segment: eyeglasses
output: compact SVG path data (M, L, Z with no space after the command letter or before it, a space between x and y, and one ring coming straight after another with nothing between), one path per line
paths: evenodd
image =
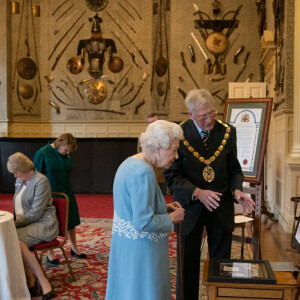
M215 111L211 113L210 114L198 116L199 121L200 120L204 120L208 118L213 119L216 117L217 113L217 111Z

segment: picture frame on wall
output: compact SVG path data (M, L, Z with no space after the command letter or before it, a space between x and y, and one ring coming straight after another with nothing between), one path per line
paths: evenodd
M260 183L262 174L264 157L265 153L272 105L272 98L249 98L245 99L227 99L225 103L224 116L223 120L236 128L237 136L237 145L238 157L244 176L244 181L256 184Z
M254 284L276 284L276 279L271 267L269 261L265 260L251 260L229 259L212 259L209 264L208 281L213 282L251 283Z

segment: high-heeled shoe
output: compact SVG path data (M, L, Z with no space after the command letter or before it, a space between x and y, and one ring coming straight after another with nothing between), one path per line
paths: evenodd
M77 258L86 259L86 254L84 253L78 254L74 251L73 250L71 247L70 253L72 256L76 256Z
M34 284L33 286L29 288L29 290L31 297L39 296L40 295L40 291L38 281L36 280L35 279Z
M53 265L59 265L59 259L55 258L57 259L50 260L48 256L47 257L47 262Z
M48 300L54 297L55 295L55 293L53 285L51 283L51 290L47 293L42 295L42 300Z

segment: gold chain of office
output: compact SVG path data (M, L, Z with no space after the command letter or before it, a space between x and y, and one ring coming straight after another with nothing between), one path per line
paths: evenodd
M195 157L199 159L199 161L205 164L206 166L203 171L203 177L207 182L211 182L215 177L215 173L213 169L212 169L210 165L220 154L224 148L226 144L229 137L229 134L231 130L230 126L229 126L225 123L219 120L215 120L217 121L225 127L226 127L226 131L224 135L224 137L220 145L219 146L217 151L215 151L213 156L212 156L208 159L206 159L197 152L194 149L184 137L183 142L183 143L187 148Z

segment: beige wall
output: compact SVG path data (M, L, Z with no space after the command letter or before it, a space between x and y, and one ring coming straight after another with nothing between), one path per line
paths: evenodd
M224 97L227 91L227 83L233 81L241 68L243 59L247 51L252 51L246 69L239 80L244 81L250 73L254 74L253 81L258 81L259 75L258 61L259 37L257 31L258 18L254 1L243 1L243 7L237 17L240 21L239 26L230 37L229 43L238 35L238 39L226 58L227 72L224 80L217 82L211 82L208 78L219 78L220 74L203 75L205 60L190 34L192 30L205 50L205 45L199 33L194 26L194 20L199 18L193 15L194 9L191 1L170 1L172 7L166 13L168 23L170 86L170 91L164 108L161 104L161 98L158 111L155 97L150 92L151 76L147 80L138 96L132 104L124 107L119 105L131 99L142 81L140 77L143 71L151 75L153 69L155 38L157 27L157 15L152 16L153 4L160 1L133 1L138 10L142 13L143 21L138 18L134 21L127 17L128 22L134 27L137 33L132 33L129 28L118 19L130 36L142 50L150 64L146 65L130 42L106 14L106 10L116 17L116 10L126 17L115 1L109 1L105 10L98 12L103 21L101 25L103 38L113 38L116 43L118 54L124 61L125 65L123 71L117 74L110 72L107 67L108 57L106 52L103 73L116 84L132 64L131 57L111 33L111 29L119 35L128 48L134 52L137 62L143 67L139 69L134 66L132 70L128 75L129 83L135 83L134 92L124 99L116 92L113 98L109 100L114 85L106 84L109 93L106 100L98 105L94 105L80 98L75 89L65 90L71 97L67 100L55 86L64 86L60 80L65 78L64 71L68 72L66 66L68 60L77 55L77 46L80 39L90 39L91 23L87 20L96 14L87 8L84 0L78 1L73 0L74 7L70 11L77 9L76 17L86 9L85 15L77 25L76 29L84 22L85 26L71 43L60 59L55 70L50 71L55 59L70 39L76 30L71 30L52 57L48 62L48 57L64 31L54 36L54 30L60 25L62 20L56 23L56 18L70 5L61 8L53 18L52 13L61 1L34 1L35 5L40 4L41 16L34 19L37 50L37 58L35 54L31 18L29 18L29 40L31 48L31 54L30 58L39 63L40 76L42 91L39 90L39 80L38 76L28 82L16 75L14 90L9 87L13 78L17 49L18 51L17 61L26 56L26 47L24 41L26 26L22 27L20 33L20 43L18 48L18 35L20 26L21 14L15 15L7 14L1 9L1 21L6 29L1 31L2 40L7 44L7 48L0 55L0 61L7 65L0 76L4 76L0 90L0 103L1 107L0 118L0 136L30 136L34 137L55 136L68 128L74 135L87 137L99 136L104 137L123 136L126 129L129 136L137 135L144 126L147 114L154 111L162 114L162 118L178 122L186 119L186 110L183 99L175 87L180 87L186 92L195 87L193 82L182 65L180 51L184 52L186 63L199 86L212 91L220 89L219 96ZM27 83L31 84L34 90L38 89L38 96L31 112L23 110L17 97L16 86L18 80L20 85ZM67 106L58 102L48 89L44 76L51 74L56 79L52 84L57 94L68 103L74 103L76 108L109 109L125 112L125 115L121 115L96 111L70 111ZM240 1L223 0L219 19L227 12L238 8ZM76 84L82 80L91 78L87 70L88 63L83 72L78 75L68 74ZM240 45L246 46L244 52L239 58L239 64L233 64L233 54ZM212 17L212 8L211 3L203 1L199 4L201 10L207 13ZM192 64L188 50L188 44L193 45L196 56L196 63ZM61 109L60 115L48 103L49 99L58 103ZM138 115L134 114L135 105L143 98L146 102L139 110ZM10 13L10 1L0 0L1 7L6 7ZM168 78L165 76L154 80L156 91L156 84L161 80L165 82ZM66 26L65 31L77 18L73 17ZM25 7L22 24L26 25L26 7ZM218 99L219 112L223 110L223 106ZM206 50L210 59L214 62L214 56ZM80 89L84 92L84 85ZM21 10L22 1L19 1ZM229 20L233 15L228 15Z
M275 104L281 102L273 112L271 119L265 164L265 202L269 208L274 214L286 231L291 232L294 220L294 205L291 201L291 197L300 196L300 172L299 129L299 110L300 96L298 87L300 66L298 55L293 55L299 53L300 49L299 23L300 11L299 1L286 0L285 3L285 25L284 36L285 48L283 52L285 63L284 91L276 95L274 88L276 80L275 75L275 53L272 44L270 43L267 50L274 55L269 55L265 65L267 66L266 81L268 84L269 96L273 97ZM267 16L273 16L271 1L267 1ZM272 27L268 26L268 29L274 30ZM300 211L296 213L299 215Z
M12 90L12 82L16 57L20 15L10 15L10 1L0 0L0 22L1 26L0 37L1 44L0 51L0 137L54 137L65 131L71 132L78 137L136 137L145 129L146 114L157 110L155 101L150 92L151 77L146 82L137 98L131 105L121 108L120 103L131 98L123 100L116 92L111 102L109 99L113 86L106 83L108 90L108 98L102 103L95 106L79 98L75 89L69 97L78 108L114 109L124 111L126 116L93 111L68 111L65 105L58 103L62 111L58 115L53 108L49 106L48 101L55 100L48 89L44 76L50 74L56 78L52 86L61 85L60 79L65 79L66 63L69 58L76 56L78 40L89 38L91 26L87 18L96 14L86 8L85 1L72 1L76 10L80 11L86 10L84 28L71 44L61 58L54 72L50 71L55 59L72 34L68 35L51 60L46 60L59 38L52 33L58 25L51 15L60 2L56 1L34 1L41 6L41 18L34 18L42 92L39 91L37 100L31 113L23 111L18 100L16 90ZM267 55L264 59L266 74L265 80L268 85L268 97L274 97L274 103L286 99L272 114L265 163L265 201L287 231L291 230L293 219L293 209L290 198L300 194L300 143L299 122L300 118L298 82L300 69L299 58L293 53L300 53L299 30L294 33L294 28L300 28L300 14L299 1L286 0L285 23L285 54L286 67L284 93L278 96L274 92L275 81L274 44L267 45ZM194 29L194 9L191 1L171 1L171 10L167 12L169 44L170 92L165 107L158 110L164 118L174 121L180 121L186 118L183 99L175 87L180 87L186 92L195 86L182 65L179 52L184 51L186 63L200 87L210 90L221 89L220 96L225 97L228 82L233 82L241 67L243 58L247 51L251 51L250 58L240 81L245 81L249 73L254 73L252 81L259 81L259 37L257 31L258 17L256 11L255 1L242 1L243 5L238 18L241 22L229 41L239 34L237 42L226 58L227 72L223 81L212 82L207 78L217 78L221 75L204 75L204 58L189 34L192 30L204 48L199 32ZM150 63L146 65L131 44L106 15L105 10L116 16L115 11L118 7L114 1L109 1L106 9L99 14L103 19L102 30L103 38L112 38L111 29L118 34L129 48L134 51L138 63L142 65L141 71L135 67L128 77L130 83L134 82L136 90L141 83L141 72L152 73L154 44L157 16L152 16L152 5L154 1L132 1L143 15L143 20L129 21L138 33L133 35L128 29L129 34L140 47ZM125 63L124 72L112 74L107 68L108 54L103 70L116 84L131 64L131 58L123 47L116 41L118 56L122 57ZM272 0L267 0L266 30L274 31L274 18L272 10ZM236 9L241 1L223 0L221 16L227 11ZM18 59L26 56L26 48L24 42L24 29L22 27ZM239 64L235 65L232 61L234 52L241 45L246 46L244 52L239 58ZM200 9L212 15L211 1L200 1ZM75 82L91 77L85 69L80 75L70 75ZM196 64L191 63L187 45L192 44L196 54ZM29 29L32 58L36 61L32 29ZM145 99L145 105L141 107L138 114L134 114L135 105L141 99ZM37 75L33 80L26 82L39 89L39 81ZM217 99L218 110L223 111L223 107ZM214 60L213 56L207 52L210 58ZM16 75L20 82L25 82Z

